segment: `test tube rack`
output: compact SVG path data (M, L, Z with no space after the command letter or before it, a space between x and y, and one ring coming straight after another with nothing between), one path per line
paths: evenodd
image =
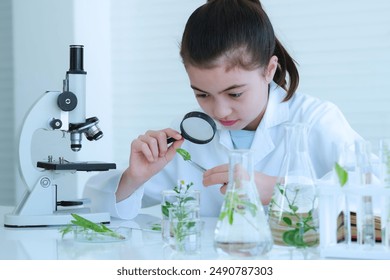
M377 184L373 184L353 186L346 186L342 187L338 184L326 183L318 184L320 233L320 247L321 257L328 258L367 259L390 259L390 188ZM366 226L371 226L372 240L365 239L364 232Z

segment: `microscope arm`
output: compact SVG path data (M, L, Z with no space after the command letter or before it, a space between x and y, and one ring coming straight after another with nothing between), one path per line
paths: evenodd
M50 124L53 120L60 120L62 124L62 130L66 130L68 126L68 112L64 112L59 109L57 105L57 100L60 92L52 91L48 91L36 102L27 115L25 119L21 130L19 144L19 167L22 178L26 184L27 188L31 191L33 186L34 186L39 178L43 175L43 171L36 168L36 164L32 159L32 141L35 131L40 129L49 130L53 130Z
M19 171L21 175L21 179L25 183L26 191L21 201L15 209L15 214L22 215L39 215L51 213L56 210L56 193L54 179L55 173L44 170L39 170L35 165L32 158L32 141L34 133L39 129L49 130L53 130L50 124L53 120L57 120L57 123L61 123L63 128L68 126L68 112L64 112L59 109L57 105L57 99L60 92L48 91L35 103L25 118L20 134L19 143Z

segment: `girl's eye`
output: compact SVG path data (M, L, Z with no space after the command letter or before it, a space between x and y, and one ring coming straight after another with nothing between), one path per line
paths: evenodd
M229 96L235 98L237 98L241 96L243 94L241 93L229 93Z
M208 95L209 94L201 93L200 94L196 94L196 98L206 98Z

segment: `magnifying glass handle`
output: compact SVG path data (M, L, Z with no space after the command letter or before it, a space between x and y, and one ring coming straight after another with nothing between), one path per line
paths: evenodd
M167 144L168 144L172 143L176 141L177 140L172 137L168 137L170 138L167 138Z

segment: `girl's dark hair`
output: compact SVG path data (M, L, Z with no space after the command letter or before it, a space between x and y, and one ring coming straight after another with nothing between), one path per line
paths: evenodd
M214 68L221 57L227 57L230 67L240 66L248 70L254 69L268 65L270 58L274 55L278 57L278 67L273 79L276 83L287 91L284 101L290 100L299 85L299 74L295 62L276 37L271 23L267 15L260 4L259 0L212 0L195 10L188 20L182 38L180 54L182 58L184 65L191 65L202 68ZM286 82L288 77L289 83Z

